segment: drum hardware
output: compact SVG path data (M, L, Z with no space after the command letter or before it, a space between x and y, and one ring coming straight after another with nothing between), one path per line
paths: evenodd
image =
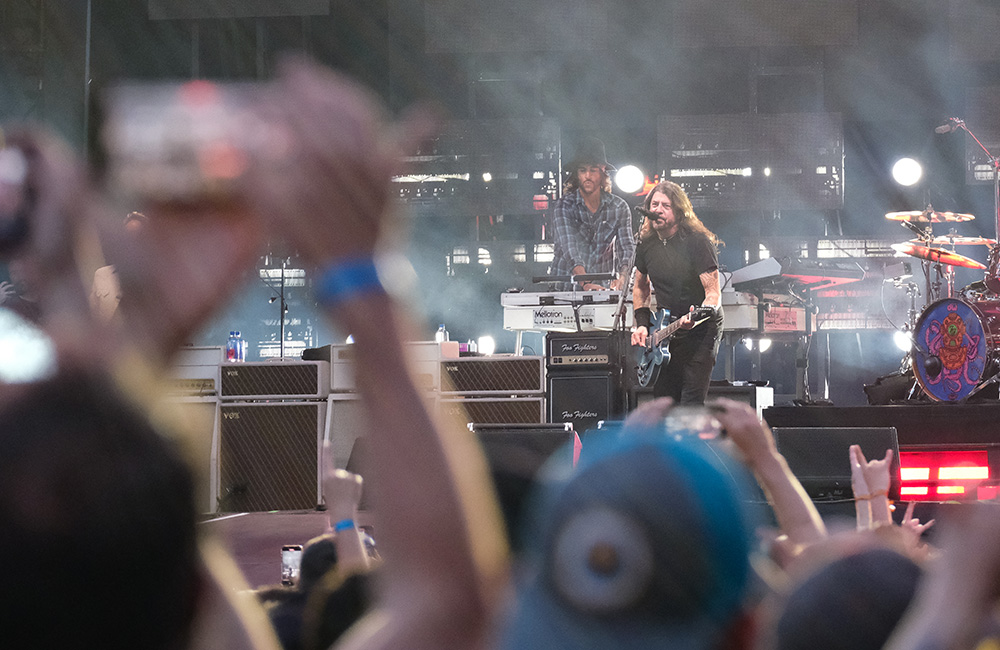
M938 264L985 270L988 266L966 256L942 248L917 244L910 241L890 246L896 251Z
M946 246L967 245L979 245L992 246L996 244L996 240L982 237L962 236L953 233L935 237L928 242L924 242L916 239L910 241L914 243L926 243L932 246L942 247Z
M985 153L993 169L994 193L994 213L995 235L996 240L1000 240L1000 157L993 155L977 136L969 129L964 120L957 118L949 118L949 133L959 129L965 131ZM987 270L984 280L988 290L994 294L1000 294L1000 246L995 242L992 246Z
M887 220L911 222L914 223L933 223L956 222L962 222L974 220L975 216L971 214L967 214L951 212L943 212L935 211L929 204L926 209L922 211L909 211L891 212L884 214Z

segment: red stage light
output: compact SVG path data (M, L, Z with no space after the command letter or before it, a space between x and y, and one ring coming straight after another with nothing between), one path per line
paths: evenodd
M979 484L990 479L987 450L900 451L901 500L940 501L976 498L994 498L997 493L996 486L983 486Z

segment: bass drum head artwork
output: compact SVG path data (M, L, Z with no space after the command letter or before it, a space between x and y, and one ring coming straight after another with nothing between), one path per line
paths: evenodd
M974 392L983 376L988 359L988 346L981 316L973 306L963 300L948 298L929 304L918 319L914 333L913 366L915 377L923 391L933 400L954 402L963 400Z

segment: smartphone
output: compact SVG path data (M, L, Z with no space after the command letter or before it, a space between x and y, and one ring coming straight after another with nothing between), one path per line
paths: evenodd
M253 157L259 154L271 130L255 109L262 92L261 87L253 83L215 83L204 79L185 82L132 82L111 87L104 93L101 137L107 160L107 181L111 195L133 207L148 202L168 204L223 203L234 201L240 193L239 184Z
M725 433L715 416L711 407L699 406L678 406L668 412L665 422L667 432L676 435L685 435L696 436L702 439L713 439L724 437Z
M300 570L302 551L303 549L302 545L283 545L281 551L281 583L285 585L293 585L298 582Z

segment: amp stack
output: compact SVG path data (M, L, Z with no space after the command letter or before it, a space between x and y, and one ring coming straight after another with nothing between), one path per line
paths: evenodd
M323 501L320 477L321 450L327 419L327 400L330 394L330 363L324 360L304 361L284 359L280 361L234 363L222 361L220 374L217 512L241 512L314 509Z
M623 371L624 355L629 349L628 332L616 331L589 331L585 332L550 332L546 334L547 368L547 422L552 423L571 423L578 433L597 427L598 421L622 419L625 415L627 388Z
M439 407L445 416L458 418L465 422L475 424L539 424L544 422L545 368L542 356L513 356L509 357L465 357L441 362L441 386Z

